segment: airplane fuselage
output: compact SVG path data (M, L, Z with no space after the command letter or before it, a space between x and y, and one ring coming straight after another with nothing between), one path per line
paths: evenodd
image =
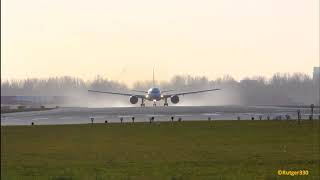
M154 88L150 88L147 92L146 97L147 100L154 101L160 101L162 99L161 96L161 92L159 88L153 87Z

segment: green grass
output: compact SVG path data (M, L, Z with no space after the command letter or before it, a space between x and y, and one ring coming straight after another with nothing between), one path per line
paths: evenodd
M168 122L157 124L142 123L128 124L105 124L30 126L11 126L1 127L1 179L54 179L58 180L73 179L178 179L292 179L292 177L277 176L277 170L309 170L310 175L296 178L318 179L319 173L319 121L304 121L300 126L294 121L195 121L191 122L172 123Z

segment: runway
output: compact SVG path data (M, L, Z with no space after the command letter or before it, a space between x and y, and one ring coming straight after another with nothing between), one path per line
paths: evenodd
M93 118L95 123L103 123L106 121L110 123L120 122L120 118L122 118L124 123L128 122L132 122L132 117L135 117L135 122L149 122L150 117L154 117L154 121L171 121L171 117L174 117L174 121L177 121L180 117L182 121L199 120L208 120L209 118L212 120L236 120L240 117L240 120L247 120L253 117L258 120L261 115L262 120L266 120L269 115L270 120L280 116L283 120L287 114L293 119L297 119L297 108L292 108L269 106L170 106L168 107L123 107L101 108L81 108L77 107L61 108L45 111L22 112L1 114L1 126L12 125L30 125L33 121L35 125L64 124L84 124L91 123L91 118ZM300 108L302 117L303 119L307 119L310 114L310 108ZM319 109L315 109L314 118L318 119L319 113Z

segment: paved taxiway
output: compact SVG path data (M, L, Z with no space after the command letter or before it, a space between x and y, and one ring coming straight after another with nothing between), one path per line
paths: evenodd
M45 111L23 112L1 114L1 125L30 125L33 121L36 125L39 124L80 124L91 123L90 118L94 118L94 123L103 123L107 120L109 122L120 122L120 118L122 117L124 122L132 122L132 117L135 116L135 122L148 122L150 117L154 117L156 121L171 121L171 117L174 116L176 121L179 117L183 120L208 120L209 116L213 120L236 120L239 116L241 120L245 119L247 120L254 116L257 121L261 115L263 120L269 116L271 120L277 116L282 116L282 119L285 119L285 115L289 115L293 118L297 119L297 108L291 108L267 106L170 106L168 107L123 107L101 108L61 108ZM306 108L301 110L302 118L307 119L310 114L310 109ZM318 118L319 114L319 109L315 109L315 118Z

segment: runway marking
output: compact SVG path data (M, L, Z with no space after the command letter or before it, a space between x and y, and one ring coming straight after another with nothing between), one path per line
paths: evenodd
M121 118L131 117L135 117L133 116L126 115L124 116L118 116L116 117L120 118L123 117Z
M156 115L146 114L147 117L162 117L166 115Z
M217 116L221 114L213 113L204 113L201 115L212 116Z
M256 113L237 113L240 115L245 115L249 116L256 115L260 115ZM261 115L263 115L262 113Z
M139 113L137 114L132 114L135 116L143 116L148 115L143 113Z
M35 118L31 120L41 120L50 119L45 117L44 117L42 118Z
M294 114L296 113L288 112L283 112L281 113L272 113L275 115L287 115Z
M72 119L72 117L60 117L62 118L58 118L63 120L66 119Z
M254 115L262 115L263 116L265 114L258 113L254 113Z
M6 118L8 119L0 119L6 121L8 122L9 121L21 121L21 119L10 119Z
M107 116L91 116L88 118L105 118Z
M175 115L173 116L180 117L189 117L193 115Z
M293 112L297 111L295 110L297 109L291 109L293 110L289 109L286 109L286 111ZM275 111L280 112L278 111L282 112L281 111L283 112L283 109L276 109Z

